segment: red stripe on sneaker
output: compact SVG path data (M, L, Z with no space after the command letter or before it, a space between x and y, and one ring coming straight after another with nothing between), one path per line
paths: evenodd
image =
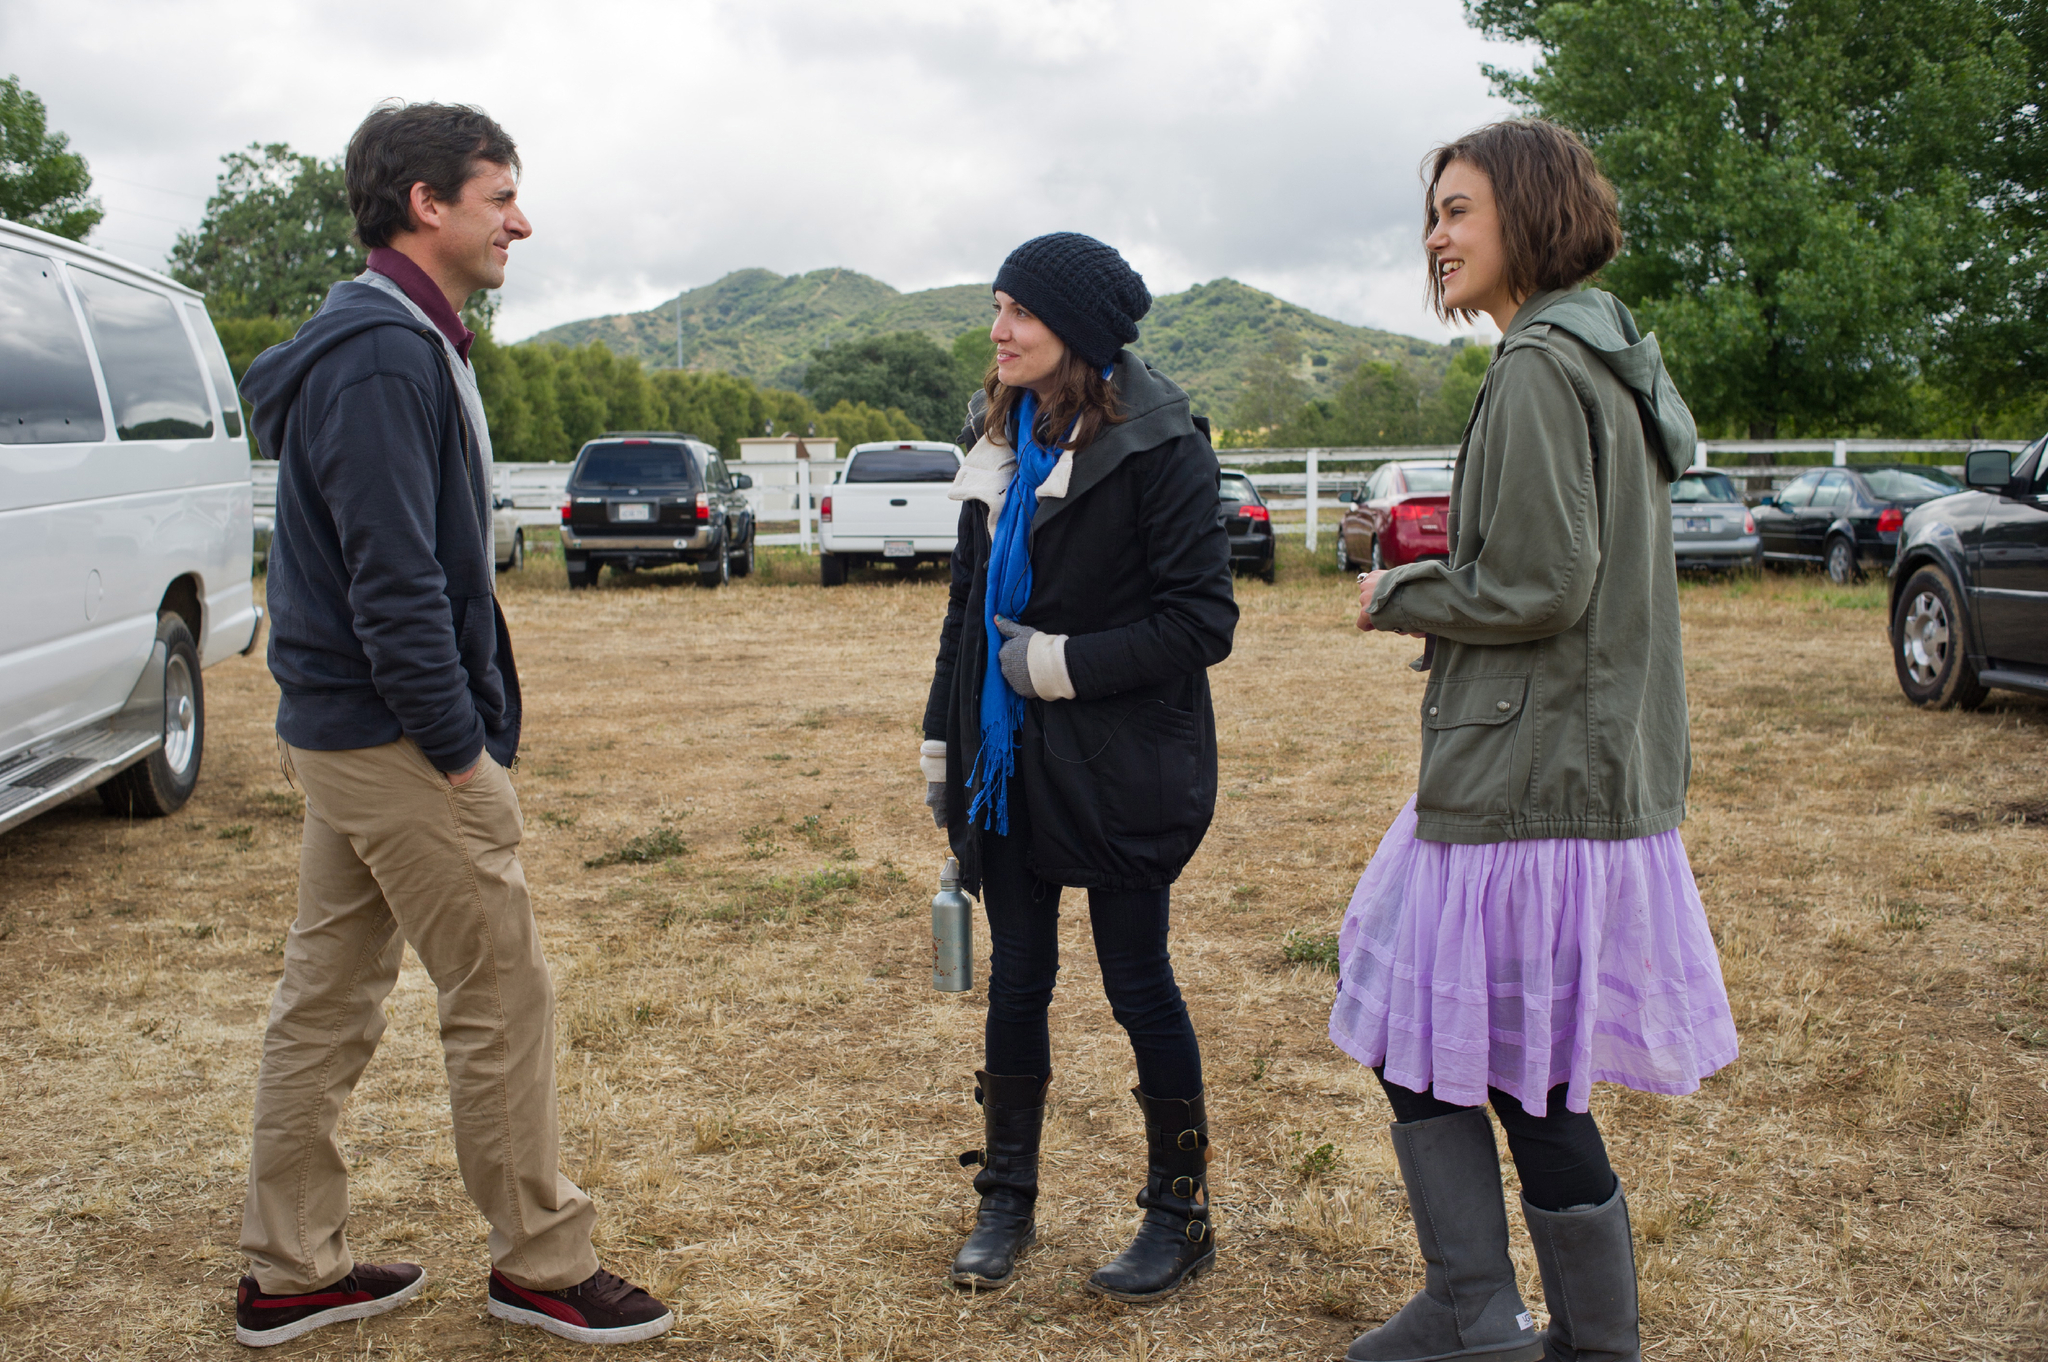
M538 1310L562 1321L581 1327L588 1327L586 1317L566 1303L551 1296L526 1289L500 1274L493 1274L511 1291Z
M253 1309L288 1309L328 1307L365 1302L374 1299L371 1293L362 1291L352 1292L331 1292L289 1297L261 1297L249 1302Z

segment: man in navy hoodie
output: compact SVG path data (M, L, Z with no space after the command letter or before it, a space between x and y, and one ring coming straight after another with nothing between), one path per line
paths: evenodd
M375 110L350 139L344 177L369 270L333 287L316 317L252 363L242 383L261 451L281 464L268 572L269 664L282 693L276 722L287 771L306 795L298 906L264 1043L241 1245L253 1267L237 1292L237 1339L265 1347L329 1324L383 1313L418 1295L426 1276L418 1264L356 1264L346 1243L347 1167L335 1134L342 1106L375 1049L406 942L436 984L458 1164L466 1189L490 1226L489 1312L584 1343L636 1342L665 1332L673 1316L647 1293L598 1267L592 1201L559 1171L552 988L517 851L523 822L508 775L520 734L520 695L506 623L494 597L490 441L459 309L476 290L501 287L510 245L532 231L517 202L519 155L503 129L476 108L391 102Z

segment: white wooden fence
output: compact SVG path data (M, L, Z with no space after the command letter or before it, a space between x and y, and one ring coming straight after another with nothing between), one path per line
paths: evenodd
M759 534L756 542L762 546L796 546L809 554L816 540L817 499L844 463L842 459L729 461L729 470L754 476L757 485L744 494L759 523L795 521L796 531ZM494 495L511 498L522 525L554 528L560 525L560 509L567 499L566 483L572 465L568 462L501 462L494 463ZM251 460L251 479L257 513L274 514L278 464L265 460Z
M1267 501L1274 510L1306 510L1304 522L1275 524L1276 534L1304 534L1309 550L1317 548L1322 509L1343 510L1350 502L1323 496L1325 489L1356 487L1383 463L1399 460L1455 460L1459 446L1444 446L1218 450L1218 456L1224 467L1249 469L1272 463L1305 463L1305 471L1273 474L1247 473L1256 487L1282 494ZM1850 455L1882 455L1912 452L1964 454L1973 449L2023 450L2027 442L1988 440L1843 440L1699 441L1695 448L1693 467L1707 468L1714 454L1830 453L1833 466L1848 466ZM1808 469L1809 465L1720 465L1716 470L1743 481L1747 490L1759 492L1776 489ZM1959 475L1961 464L1941 466Z
M1275 533L1305 535L1307 549L1317 549L1322 510L1343 510L1350 502L1325 496L1325 490L1356 487L1383 463L1399 460L1454 460L1458 446L1278 449L1229 449L1217 451L1223 466L1248 469L1275 463L1305 463L1305 471L1248 475L1261 491L1281 494L1267 500L1273 510L1305 510L1303 523L1276 523ZM745 494L758 522L796 522L796 531L759 534L761 546L794 546L809 554L816 543L817 502L844 460L730 460L728 469L755 477L756 486ZM1989 441L1840 439L1836 440L1700 441L1695 448L1694 467L1705 468L1714 454L1830 453L1833 466L1848 466L1850 455L1886 455L1912 452L1962 455L1973 449L2023 450L2027 441ZM558 527L571 463L495 463L496 496L511 497L524 525ZM1806 470L1809 465L1750 464L1717 467L1755 492L1774 490ZM260 514L274 510L277 464L259 459L251 464L255 504ZM1960 464L1942 466L1960 474Z

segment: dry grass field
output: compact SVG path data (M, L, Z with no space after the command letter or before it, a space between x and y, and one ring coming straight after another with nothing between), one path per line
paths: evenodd
M1292 550L1276 587L1245 581L1236 654L1214 673L1224 768L1216 826L1176 892L1176 960L1207 1055L1222 1241L1220 1269L1166 1305L1142 1310L1089 1298L1080 1281L1128 1235L1143 1154L1128 1051L1102 1000L1080 915L1068 913L1040 1247L1009 1292L962 1298L941 1276L973 1203L953 1154L980 1141L969 1076L978 1059L980 998L931 992L925 912L943 848L923 809L914 748L943 590L936 581L879 576L823 593L792 556L721 592L651 573L571 596L547 555L504 584L529 705L518 783L527 819L526 861L557 981L565 1166L600 1201L603 1256L674 1302L679 1325L654 1351L703 1359L1330 1359L1413 1290L1420 1274L1375 1083L1324 1039L1331 980L1302 942L1335 930L1354 879L1415 777L1415 642L1355 633L1350 583ZM1635 1208L1648 1356L1657 1359L2043 1358L2048 1343L2048 704L2001 695L1978 714L1916 712L1899 698L1884 643L1881 583L1837 591L1813 577L1687 583L1684 595L1696 768L1687 840L1722 950L1745 1053L1692 1099L1597 1089L1595 1102ZM300 799L280 775L270 728L275 694L259 658L207 672L209 740L199 795L172 820L123 824L86 798L0 838L0 1358L228 1358L252 1085L263 1019L293 908ZM280 1358L431 1359L582 1353L485 1316L483 1230L454 1172L430 985L409 958L384 1044L347 1113L357 1255L425 1262L432 1284L416 1307L278 1348ZM1541 1294L1518 1222L1515 1248L1532 1305Z

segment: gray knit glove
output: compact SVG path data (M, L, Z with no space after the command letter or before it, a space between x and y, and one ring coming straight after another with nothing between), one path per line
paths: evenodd
M1032 684L1028 656L1031 637L1040 631L997 615L993 623L1007 640L1000 649L998 661L1004 679L1019 696L1028 699L1040 699Z
M928 782L925 802L931 810L936 828L946 827L946 794L947 786L945 782Z

